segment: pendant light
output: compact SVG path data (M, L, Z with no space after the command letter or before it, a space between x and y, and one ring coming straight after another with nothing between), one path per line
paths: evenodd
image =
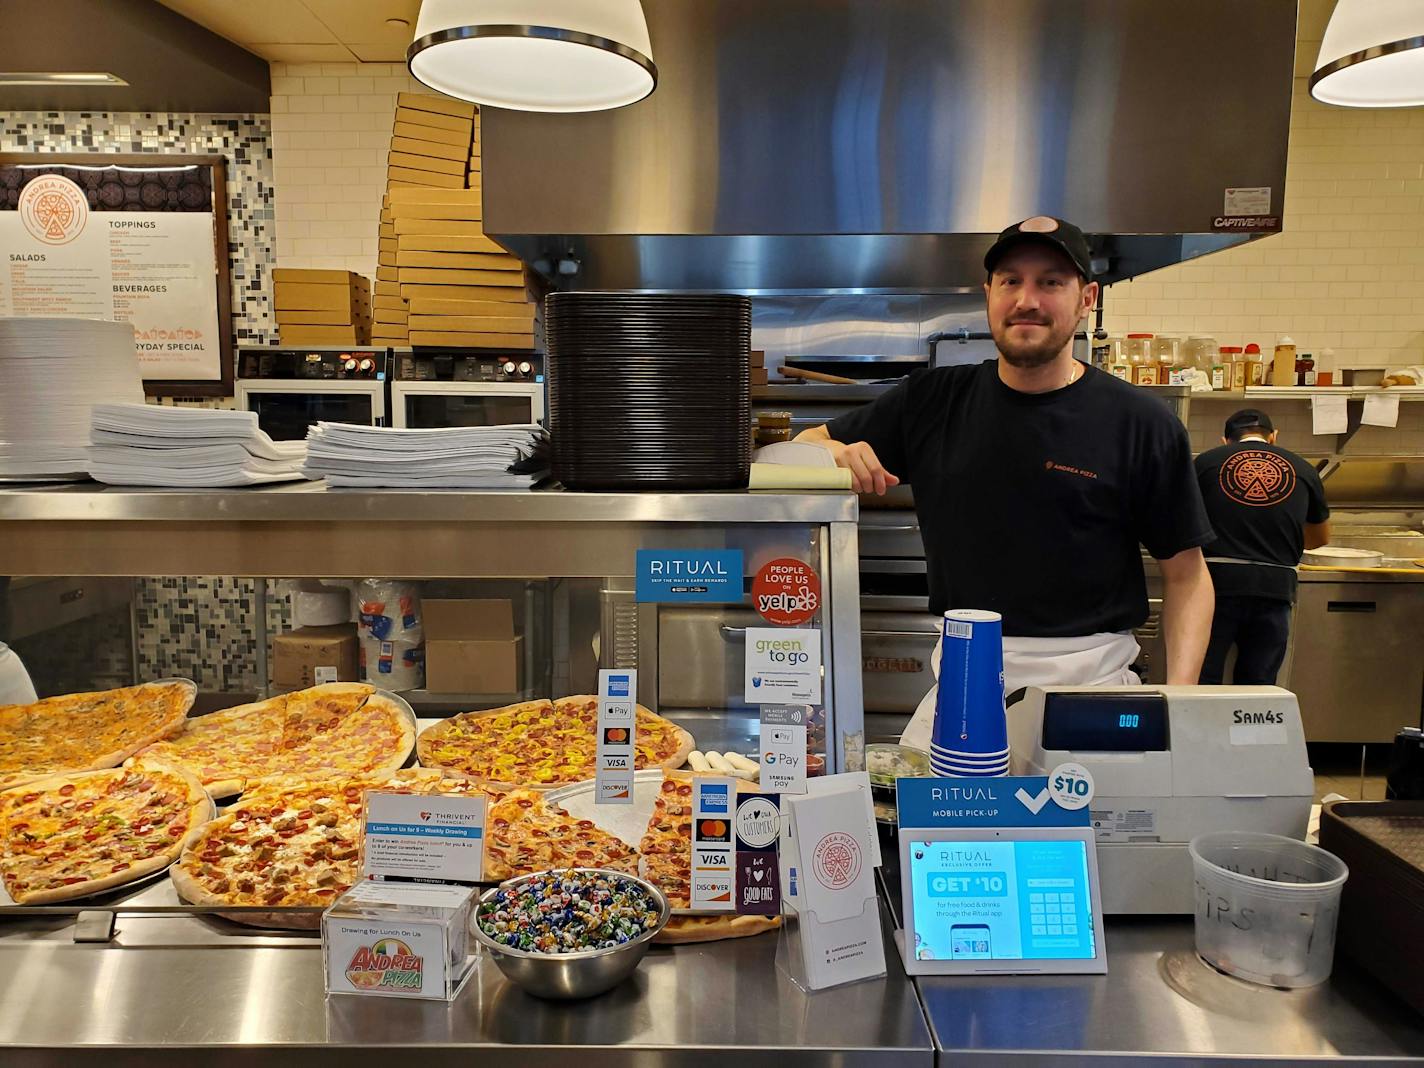
M1402 107L1424 105L1424 4L1417 0L1339 0L1327 26L1315 70L1309 82L1311 96L1324 103L1356 107Z
M657 77L645 17L639 0L424 0L406 59L412 75L427 86L451 96L484 105L525 111L578 112L617 108L641 100L655 89Z

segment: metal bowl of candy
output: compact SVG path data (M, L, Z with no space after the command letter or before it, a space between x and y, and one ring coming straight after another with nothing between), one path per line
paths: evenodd
M565 1000L593 997L614 988L630 976L672 914L667 898L658 888L636 876L605 869L571 868L541 872L512 879L482 894L470 927L475 940L484 947L506 978L536 997Z

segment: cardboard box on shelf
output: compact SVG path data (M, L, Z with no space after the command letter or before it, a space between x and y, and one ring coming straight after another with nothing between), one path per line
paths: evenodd
M531 349L535 346L532 333L487 333L442 331L438 332L411 330L410 339L412 346L433 347L463 347Z
M532 318L479 315L433 315L415 314L409 318L410 329L417 331L432 331L525 334L532 336Z
M408 303L411 314L425 316L473 316L516 317L532 322L535 317L536 308L534 304L511 301L485 300L467 300L417 297Z
M421 251L400 249L397 253L397 265L401 267L424 268L473 269L522 272L523 265L521 261L503 250L493 253L476 253L433 251Z
M284 325L279 324L279 341L285 345L347 345L364 344L368 332L366 328L359 328L355 325L322 326Z
M441 235L451 237L484 237L483 224L478 220L438 219L426 219L407 217L402 217L392 224L398 239L411 235Z
M421 170L396 166L388 166L387 174L393 190L400 188L445 188L461 190L466 186L463 174L444 174L428 170Z
M397 236L397 250L403 252L485 253L490 254L506 254L506 250L493 240L481 234L467 235L433 234L412 233Z
M459 176L466 170L466 164L459 160L445 160L435 157L395 151L393 147L388 157L388 165L393 168L407 168L416 170L429 171Z
M275 636L272 641L271 683L277 687L303 688L329 681L357 681L359 677L356 625L352 622L330 626L303 627ZM318 677L318 669L325 669Z
M400 287L402 297L408 301L427 299L464 301L514 302L526 302L529 298L526 288L518 287L413 283L403 280Z
M468 151L471 134L470 127L460 129L458 125L454 128L437 128L410 120L410 113L398 109L392 131L393 138L419 140L458 147L462 151Z
M400 153L415 156L422 156L459 163L467 160L468 150L464 145L431 140L424 138L393 136L390 144L391 154Z
M426 638L426 686L429 691L439 693L511 694L518 691L521 638L514 635L512 602L505 600L424 599L422 603L422 622Z
M448 97L419 93L399 92L396 105L400 108L408 108L431 113L457 117L473 122L479 110L472 102L457 100Z
M274 308L285 310L350 310L364 303L364 292L344 285L314 284L285 282L278 282L274 288Z
M408 267L399 267L399 281L403 284L426 284L450 286L503 287L522 290L524 283L522 271Z

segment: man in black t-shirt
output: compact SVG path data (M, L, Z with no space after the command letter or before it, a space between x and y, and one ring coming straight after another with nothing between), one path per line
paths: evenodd
M1242 409L1226 420L1222 446L1199 455L1194 467L1216 538L1204 549L1216 592L1216 608L1209 642L1200 677L1201 684L1221 684L1227 655L1233 645L1238 649L1233 682L1242 685L1274 685L1287 648L1291 610L1298 589L1296 568L1304 549L1326 544L1329 537L1329 509L1318 472L1303 458L1275 444L1277 434L1269 417L1257 409Z
M1003 614L1006 690L1034 684L1113 685L1135 681L1128 669L1139 651L1129 632L1148 618L1148 604L1140 544L1162 562L1168 683L1195 684L1209 633L1213 596L1201 549L1213 536L1192 471L1190 442L1184 428L1167 407L1151 395L1073 359L1073 334L1095 306L1098 293L1086 239L1073 224L1040 215L1004 230L985 257L987 318L1000 357L982 364L918 371L868 406L798 436L825 446L852 475L856 491L881 493L900 482L912 483L927 560L931 612L970 607ZM908 744L926 743L934 704L928 695L904 736Z

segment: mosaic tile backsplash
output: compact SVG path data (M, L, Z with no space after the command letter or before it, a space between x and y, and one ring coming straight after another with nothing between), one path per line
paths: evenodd
M236 344L265 344L276 340L268 276L275 262L274 197L270 115L205 115L154 113L42 112L0 112L0 151L52 153L159 153L220 154L226 157L230 276L233 293L233 334Z

